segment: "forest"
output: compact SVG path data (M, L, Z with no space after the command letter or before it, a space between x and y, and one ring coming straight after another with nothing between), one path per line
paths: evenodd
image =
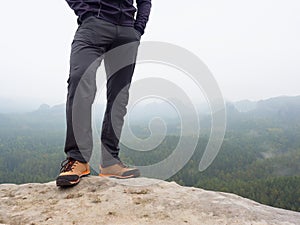
M186 137L192 141L196 138L197 144L194 154L185 166L178 172L167 180L174 181L181 185L198 187L203 189L233 193L268 205L300 212L300 96L296 97L280 97L257 102L254 108L250 109L245 102L238 104L227 103L227 128L225 137L219 153L211 165L203 172L198 171L198 166L209 138L209 114L200 118L203 129L199 139L192 135ZM47 107L43 106L33 112L18 114L0 114L0 183L13 183L46 182L54 180L59 172L61 162L65 157L63 150L65 134L64 106ZM161 144L154 149L146 152L133 150L120 143L121 157L126 163L134 165L148 165L162 160L172 153L180 138L180 127L176 119L171 119L167 124L168 132ZM144 122L133 123L134 134L143 138L150 134L146 124L149 118L144 118ZM98 156L99 147L95 145L95 153L93 161L98 162ZM97 170L92 173L97 175Z

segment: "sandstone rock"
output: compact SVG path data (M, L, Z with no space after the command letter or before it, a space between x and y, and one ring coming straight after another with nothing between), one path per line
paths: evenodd
M175 183L146 178L140 178L124 180L109 179L91 176L82 179L78 186L64 189L55 187L55 181L43 184L25 184L21 185L5 184L0 184L0 224L37 224L102 224L125 225L158 224L164 225L185 224L237 225L247 224L252 225L263 225L267 224L274 225L300 225L300 213L266 206L233 194L209 191L196 188L181 186Z

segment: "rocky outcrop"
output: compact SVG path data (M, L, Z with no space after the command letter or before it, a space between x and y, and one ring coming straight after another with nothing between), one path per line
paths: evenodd
M159 224L164 225L173 224L196 224L227 225L242 224L261 225L265 224L276 225L283 225L300 224L300 213L266 206L233 194L209 191L190 187L184 187L172 182L168 182L145 178L140 178L125 180L106 179L99 177L91 176L82 179L79 185L72 188L61 189L56 187L54 182L42 184L25 184L21 185L5 184L0 184L0 224L37 224L111 224L115 225L120 224L124 225Z

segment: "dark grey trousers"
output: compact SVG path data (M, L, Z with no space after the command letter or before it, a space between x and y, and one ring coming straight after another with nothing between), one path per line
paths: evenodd
M102 126L101 141L101 162L102 166L108 166L118 162L119 147L118 146L127 106L129 88L134 70L137 52L141 36L139 32L132 27L119 26L94 17L88 17L77 29L72 45L70 61L70 72L68 82L68 91L66 107L66 112L67 128L65 146L65 153L70 157L81 162L89 162L92 153L93 141L91 123L91 109L96 93L96 72L103 59L105 64L105 68L107 80L106 84L107 88L107 100L106 109Z

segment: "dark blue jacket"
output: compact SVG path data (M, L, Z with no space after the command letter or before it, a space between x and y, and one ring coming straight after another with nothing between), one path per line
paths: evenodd
M113 23L118 25L127 26L132 26L142 34L143 34L149 17L151 6L151 0L136 0L137 10L133 4L133 0L66 0L69 5L74 11L78 18L78 22L79 24L86 18L90 16L95 16L99 18ZM136 18L134 17L136 12L137 11Z

